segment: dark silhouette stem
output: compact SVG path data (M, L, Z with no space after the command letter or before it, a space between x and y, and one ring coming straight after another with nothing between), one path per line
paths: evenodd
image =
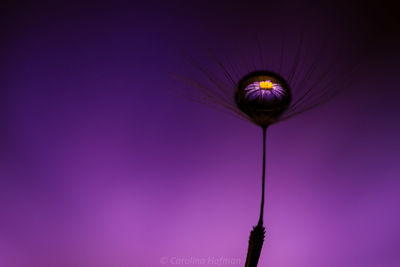
M265 229L263 225L264 200L265 190L265 181L266 159L266 131L267 127L263 127L263 147L262 170L262 193L261 200L260 215L259 220L257 225L253 227L253 229L250 234L249 243L246 260L245 267L257 267L261 252L265 236Z
M262 226L263 224L264 203L265 189L265 179L266 161L266 127L264 127L262 128L263 132L263 148L262 167L262 194L261 199L260 216L259 218L258 225Z

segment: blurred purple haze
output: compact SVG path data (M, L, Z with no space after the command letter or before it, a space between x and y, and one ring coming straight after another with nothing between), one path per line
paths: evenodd
M305 30L312 41L329 32L331 47L347 49L349 54L361 54L368 58L354 89L323 106L271 128L267 140L267 173L265 219L267 234L259 266L288 267L336 266L363 267L400 266L400 192L398 100L400 96L398 82L399 57L398 46L398 21L390 10L378 5L328 4L324 7L288 2L277 4L248 4L167 1L156 3L63 3L8 6L4 10L2 29L0 91L0 267L25 266L151 266L176 265L180 258L186 266L197 266L190 259L206 259L205 266L216 266L209 258L241 259L239 263L220 266L244 266L249 233L258 216L260 185L261 130L250 124L172 94L176 86L169 73L187 73L179 53L180 48L185 48L195 58L204 59L205 44L237 64L232 44L246 49L249 35L260 27L264 33L284 31L289 35ZM292 59L288 54L286 61L289 67Z

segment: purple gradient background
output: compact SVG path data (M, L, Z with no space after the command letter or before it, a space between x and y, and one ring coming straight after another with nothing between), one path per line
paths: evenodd
M205 45L230 56L229 45L233 43L246 47L248 33L261 28L265 32L279 32L281 28L289 34L305 30L311 40L318 39L320 34L329 33L332 47L344 47L348 53L361 55L368 59L354 88L323 106L272 128L268 134L266 205L265 216L267 235L259 266L287 267L300 266L400 266L400 203L399 86L398 18L389 6L374 4L325 3L318 6L297 2L232 4L227 2L184 2L167 1L140 3L74 3L7 5L3 6L0 89L0 266L160 266L161 257L205 258L218 257L241 259L241 263L232 266L244 266L250 228L257 220L260 196L261 130L248 123L171 94L176 85L169 74L188 71L180 60L179 48L185 48L196 58L202 58Z

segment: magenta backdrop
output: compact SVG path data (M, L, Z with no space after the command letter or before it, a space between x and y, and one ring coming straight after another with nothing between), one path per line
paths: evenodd
M255 43L250 33L263 32L263 50L275 56L279 47L275 42L282 31L290 37L304 30L310 44L327 35L335 57L344 52L367 59L353 88L321 107L271 128L268 134L266 203L265 220L267 235L259 266L288 267L338 266L361 267L400 266L400 198L398 78L399 60L398 19L390 8L377 4L329 3L319 6L295 2L283 2L279 5L266 2L243 3L174 1L138 3L110 3L63 3L5 6L2 25L0 93L0 267L30 266L50 267L77 266L244 266L249 232L257 220L260 196L261 130L249 123L180 97L173 93L177 85L170 73L189 73L180 53L184 49L211 69L203 55L207 46L240 66L241 62L233 51L233 43L251 58L255 53L247 47ZM290 52L298 45L289 39L285 42ZM287 64L294 60L288 53Z

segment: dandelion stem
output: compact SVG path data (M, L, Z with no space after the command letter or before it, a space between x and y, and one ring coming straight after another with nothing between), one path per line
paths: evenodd
M262 193L261 200L260 215L259 220L257 225L253 227L253 229L250 234L249 242L246 260L245 267L257 267L261 252L265 236L265 229L263 225L264 198L265 192L265 180L266 158L266 131L267 127L263 127L263 157L262 162L263 160L262 169Z
M263 134L263 150L262 169L262 193L261 200L260 215L258 223L258 225L262 226L263 224L263 219L264 205L265 187L265 178L266 160L266 127L264 127L262 128Z

